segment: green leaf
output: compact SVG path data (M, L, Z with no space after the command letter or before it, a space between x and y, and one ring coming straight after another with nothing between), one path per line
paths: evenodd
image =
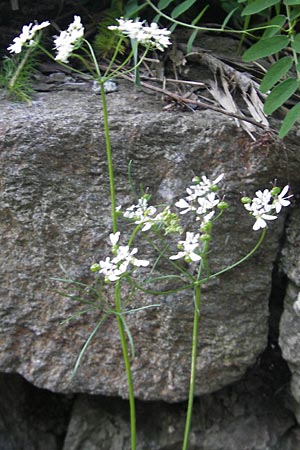
M279 131L279 138L282 139L291 129L297 120L300 120L300 103L298 103L292 107L286 115L286 116L283 122Z
M187 53L189 53L191 52L193 43L199 31L198 29L195 29L191 34L188 40L187 45ZM194 25L200 20L206 11L209 7L209 5L206 5L203 9L198 15L192 22L191 24Z
M274 17L265 25L269 26L273 26L269 28L266 28L262 36L262 38L265 38L273 36L278 34L283 26L287 20L286 16L282 15L278 15Z
M300 0L284 0L283 4L284 3L286 5L298 5L300 4Z
M182 14L190 8L196 1L197 0L186 0L182 2L176 7L175 7L171 14L172 19L173 18L176 18Z
M300 52L300 34L295 34L297 35L293 36L293 39L291 43L291 47L298 53Z
M289 56L282 58L275 63L268 71L264 76L261 83L260 88L261 93L265 93L273 87L289 70L293 64L293 58Z
M224 20L222 24L221 29L224 30L227 25L229 21L233 15L238 9L238 7L237 7L233 9L227 14L227 15Z
M257 13L271 7L280 2L277 0L256 0L256 1L249 3L244 9L241 14L241 16L256 14Z
M174 0L160 0L157 6L158 9L162 10L168 7Z
M300 6L294 6L290 12L290 21L293 21L297 19L300 15Z
M132 0L128 2L125 8L125 17L135 17L138 12L147 6L147 2L145 2L140 5L138 5L137 0Z
M264 112L268 115L273 113L277 109L284 104L286 100L290 98L298 88L298 84L297 80L293 78L289 78L281 83L275 87L267 98L264 107Z
M274 36L263 39L261 39L247 50L245 52L243 55L243 61L248 62L261 58L274 54L280 51L284 48L288 46L289 42L289 37L279 35L281 36Z
M187 45L187 53L190 53L191 52L193 43L199 31L200 30L195 29L191 34L188 40Z

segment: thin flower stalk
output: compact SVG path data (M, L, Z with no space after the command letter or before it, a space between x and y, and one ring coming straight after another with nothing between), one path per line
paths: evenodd
M136 450L136 414L135 405L134 388L132 376L131 366L130 362L125 330L124 324L121 316L122 312L121 298L120 281L117 281L115 287L115 304L117 316L117 322L120 339L121 343L123 358L126 374L129 400L130 416L131 442L131 450Z
M188 450L189 444L189 438L190 434L193 410L195 387L197 364L198 345L199 335L199 327L201 304L201 285L199 281L201 277L202 270L204 267L204 261L208 252L209 248L209 241L206 241L204 245L203 254L204 258L201 259L198 272L197 279L194 284L194 313L193 324L192 345L191 360L190 381L188 401L184 434L183 441L182 450Z

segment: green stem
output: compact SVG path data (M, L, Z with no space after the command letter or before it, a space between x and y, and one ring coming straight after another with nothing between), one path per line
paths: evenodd
M117 315L117 322L121 345L127 380L130 410L131 443L131 450L136 450L136 421L135 404L133 383L130 362L128 354L128 349L124 324L122 317L121 295L120 286L120 281L117 281L115 288L115 308ZM99 77L99 80L103 112L104 128L108 169L110 185L111 205L112 225L113 233L117 233L117 219L116 207L115 188L112 155L109 130L108 117L108 113L104 88L104 83Z
M13 76L9 82L9 86L8 84L9 89L13 89L16 82L28 59L32 49L33 48L29 47L26 52L23 59L22 60L18 66Z
M113 55L106 69L104 76L105 79L109 77L109 73L119 53L121 45L124 40L124 39L122 36L119 40Z
M195 304L194 311L193 332L192 343L192 357L191 364L190 383L188 403L183 443L182 450L186 450L188 449L192 415L194 398L195 384L197 359L198 341L199 322L200 316L201 292L201 285L195 285L194 290L194 300Z
M115 190L114 176L113 167L112 154L110 138L109 130L108 117L108 112L107 108L106 97L104 89L104 85L100 80L99 82L100 86L102 106L103 110L104 130L105 135L106 151L108 167L109 179L110 185L111 207L112 225L113 233L117 233L117 222Z
M289 28L288 32L291 43L292 44L293 44L294 40L294 30L295 26L292 21L291 18L291 13L289 5L285 5L286 9L287 16L289 27ZM297 79L299 82L300 78L300 73L298 65L298 57L297 53L292 45L291 45L294 64L297 76Z
M131 450L136 450L136 421L135 404L133 383L130 362L128 354L128 349L125 330L121 315L122 313L121 301L120 282L117 282L115 288L115 303L117 315L117 321L122 350L125 367L126 374L127 378L129 401L130 409L130 416L131 438Z

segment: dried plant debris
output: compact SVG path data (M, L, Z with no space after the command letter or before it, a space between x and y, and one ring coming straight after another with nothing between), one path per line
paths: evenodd
M190 55L194 62L198 61L208 67L212 75L211 79L205 81L208 86L208 90L213 99L226 111L246 118L245 113L247 112L254 121L264 126L264 128L269 129L269 122L263 111L263 100L264 96L259 92L259 83L252 79L251 75L246 72L241 72L210 54L206 52L196 52ZM237 125L242 127L250 136L254 141L256 139L253 133L258 129L254 124L235 118Z

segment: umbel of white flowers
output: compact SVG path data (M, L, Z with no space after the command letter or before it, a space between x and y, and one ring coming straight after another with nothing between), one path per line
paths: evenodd
M116 26L109 26L108 29L117 31L121 34L132 39L145 46L162 51L164 51L171 43L169 39L171 32L165 28L161 29L156 23L151 23L149 27L145 22L146 21L141 21L121 18L117 19L118 25Z
M287 207L291 203L289 199L293 196L291 195L286 196L289 190L289 186L287 185L282 189L276 186L271 190L265 189L264 191L258 190L256 193L256 197L252 199L244 196L241 200L244 205L245 209L255 218L255 222L253 226L253 230L257 230L262 229L267 227L267 221L272 221L277 219L277 215L273 214L276 212L276 214L280 213L282 207Z
M166 29L160 29L157 23L151 23L149 27L144 21L134 21L130 19L125 19L121 18L116 20L119 26L109 26L109 30L115 30L121 35L135 40L140 44L150 49L157 49L161 51L168 47L171 43L169 39L171 32ZM55 60L59 61L63 63L68 63L69 58L75 50L79 48L84 38L84 28L81 22L81 17L76 15L73 21L66 30L60 32L59 36L54 36L54 48L56 52ZM41 24L31 24L23 26L22 32L19 36L14 38L13 43L8 47L8 51L12 53L20 53L24 46L30 46L34 44L37 31L50 25L49 21L46 21Z
M36 33L40 30L50 25L50 21L46 21L39 24L34 24L30 23L29 25L23 25L21 34L13 39L13 43L6 49L11 53L15 53L16 54L21 53L23 46L30 46L34 45L35 41Z
M221 174L216 178L211 180L205 176L196 177L191 181L195 182L186 189L187 196L178 200L175 204L181 214L193 214L195 220L199 225L199 232L195 233L191 231L185 232L185 238L178 241L178 253L168 257L172 260L183 259L189 263L201 261L201 250L204 242L211 239L210 232L216 214L228 208L228 204L218 196L219 185L225 174ZM287 195L289 188L288 184L282 189L276 186L271 190L257 191L255 198L243 197L241 200L246 209L255 220L253 227L254 231L267 228L267 222L275 220L283 207L289 206L292 195ZM179 219L177 214L172 213L168 205L162 212L158 212L156 208L148 204L150 196L146 194L137 201L137 203L127 208L123 213L120 207L116 209L134 223L141 226L141 231L146 232L156 227L160 230L164 230L166 234L173 233L182 234L182 228L179 223ZM92 270L101 272L107 281L114 281L118 279L126 272L128 263L137 251L136 247L130 253L128 246L123 247L116 251L125 256L121 258L117 256L111 260L110 258L92 266ZM133 259L131 263L136 266L148 266L148 261L142 261ZM110 239L115 239L115 235L111 234ZM118 233L116 243L119 238Z
M107 256L106 259L99 262L99 264L93 264L90 269L94 272L98 272L104 276L107 282L119 280L124 274L128 272L129 265L136 267L145 267L149 265L149 261L136 259L134 255L138 252L137 248L130 249L128 245L123 246L123 245L117 246L120 236L120 231L115 233L111 233L109 237L112 248L112 252L116 255L112 258Z

